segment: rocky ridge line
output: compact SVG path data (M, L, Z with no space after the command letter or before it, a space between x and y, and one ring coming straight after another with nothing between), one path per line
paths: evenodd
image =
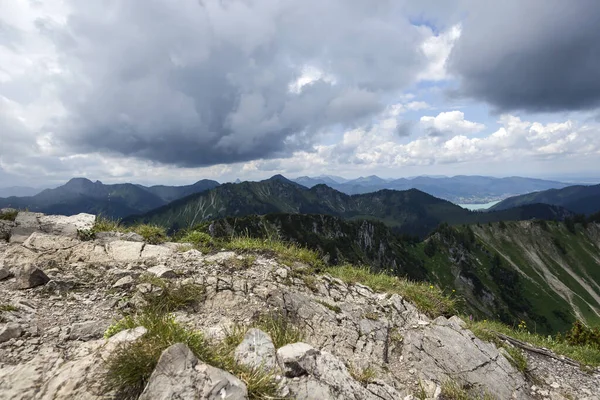
M137 340L146 330L142 327L122 332L107 341L101 337L112 321L119 318L123 309L135 307L148 287L138 279L144 274L154 274L175 283L194 282L206 288L205 299L197 308L174 312L177 321L204 332L207 337L221 338L226 330L237 324L247 324L265 310L274 310L294 318L305 332L304 343L294 343L276 349L267 333L250 329L236 351L237 362L276 369L281 394L298 399L411 399L423 392L427 398L441 398L442 383L451 380L470 387L473 393L489 393L500 399L599 399L600 371L585 372L576 366L535 353L526 353L529 369L526 376L514 368L503 351L473 335L459 317L430 319L397 294L376 293L361 284L349 285L328 275L315 277L309 286L299 272L306 267L300 264L284 265L272 258L258 255L246 263L239 262L247 256L228 252L205 255L196 250L180 252L178 243L145 244L137 234L101 233L92 241L79 241L77 231L92 228L95 216L87 214L65 217L20 212L14 222L0 220L0 304L10 304L17 310L0 313L0 399L107 399L103 385L104 361L120 343ZM246 388L235 376L198 361L183 344L177 344L165 350L141 398L218 398L225 393L236 399L248 398ZM371 369L375 375L364 382L357 381L350 372Z

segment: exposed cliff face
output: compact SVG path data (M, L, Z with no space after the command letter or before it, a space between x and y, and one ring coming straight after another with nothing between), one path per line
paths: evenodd
M422 261L415 256L406 242L381 222L367 220L349 221L336 217L325 215L280 214L270 214L262 216L251 216L243 218L228 218L206 223L213 235L220 237L230 237L234 235L248 235L254 237L272 238L297 243L321 252L329 264L351 263L357 265L368 265L377 270L384 270L399 276L405 276L415 280L424 280L428 277Z
M595 391L600 385L600 371L586 373L568 362L534 353L525 353L531 367L526 376L517 370L496 345L478 340L458 317L430 319L397 294L376 293L361 284L350 285L329 276L305 276L302 264L285 265L270 257L227 252L205 255L196 250L180 252L177 244L152 245L126 240L124 234L103 234L93 241L82 242L77 237L77 229L90 228L94 216L79 215L70 219L45 217L39 214L21 213L9 231L11 242L0 243L0 292L0 303L12 305L0 315L0 399L33 399L110 398L103 380L106 367L105 361L119 346L141 340L146 331L143 327L124 331L107 340L101 337L113 319L119 318L123 310L136 310L144 301L143 294L156 289L144 276L155 275L175 286L193 283L203 288L202 302L174 312L176 320L186 326L203 331L209 339L220 340L231 327L248 325L261 313L273 311L286 316L303 331L302 343L293 343L276 348L269 336L256 330L249 330L236 350L237 361L272 366L276 371L279 394L299 399L399 399L412 395L439 398L444 382L451 380L464 385L473 393L491 393L500 399L553 397L599 399ZM181 344L165 350L141 397L145 399L168 398L177 395L185 399L201 395L211 399L228 394L237 399L247 398L247 388L239 378L199 360ZM371 371L361 377L355 371Z
M456 290L465 300L466 312L485 318L500 319L507 324L515 325L523 319L539 333L553 334L567 330L577 318L596 326L600 321L600 227L598 223L578 224L573 234L564 222L518 221L453 227L441 225L431 237L422 242L398 234L380 222L367 220L351 221L331 216L286 214L270 214L263 216L250 216L242 218L228 218L206 223L202 228L214 235L227 238L238 235L265 238L274 238L293 242L320 251L331 264L347 263L368 265L373 269L416 280L430 281L449 291Z

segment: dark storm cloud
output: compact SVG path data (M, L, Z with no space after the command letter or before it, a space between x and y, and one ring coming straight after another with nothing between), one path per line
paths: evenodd
M500 111L523 110L534 112L589 109L600 105L600 0L565 1L561 0L511 0L491 2L470 1L470 13L463 26L462 35L453 48L448 67L461 78L460 94L486 101Z
M207 1L183 0L105 1L70 2L73 11L64 27L42 22L38 25L55 43L65 73L56 81L67 116L57 121L50 127L62 142L80 151L103 151L183 166L200 166L282 156L311 145L314 134L333 125L349 125L380 111L382 95L402 88L413 80L426 61L417 48L423 38L401 13L396 1L339 0L277 1ZM299 93L289 90L289 85L301 75L305 65L323 71L323 78L304 86Z

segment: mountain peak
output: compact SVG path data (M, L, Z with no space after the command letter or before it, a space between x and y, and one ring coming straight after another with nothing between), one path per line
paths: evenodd
M94 183L90 180L86 178L82 177L76 177L71 179L64 185L66 186L67 185L80 184L78 185L85 184L92 184Z
M292 181L280 174L275 174L277 175L274 175L270 178L265 181L277 181L294 184L296 185L296 183Z

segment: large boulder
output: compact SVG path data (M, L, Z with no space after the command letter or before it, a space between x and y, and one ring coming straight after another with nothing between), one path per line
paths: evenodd
M20 325L16 323L11 322L0 326L0 344L14 338L18 338L22 333L22 329Z
M142 249L144 248L144 243L139 242L135 242L120 240L119 240L108 243L106 246L106 251L110 257L117 261L129 261L138 260L141 256Z
M110 324L107 320L91 320L90 321L80 322L72 324L70 328L69 337L70 340L88 340L101 338L106 330Z
M27 238L23 244L23 246L29 249L42 252L47 251L59 250L71 248L77 245L79 241L73 238L65 236L53 235L40 232L34 232Z
M96 216L91 214L83 213L71 216L51 215L43 215L38 218L41 230L49 234L76 238L79 230L84 231L90 230L94 227Z
M15 224L13 221L0 219L0 241L8 241L10 237L11 234L11 230L14 228Z
M146 387L139 400L168 400L172 399L187 400L205 399L210 400L219 400L223 399L234 400L248 399L247 389L243 382L228 372L218 369L199 361L185 344L179 343L171 346L163 352L150 378Z
M276 350L271 338L267 333L255 328L251 328L246 333L243 340L236 349L234 354L237 362L251 368L263 368L270 371L275 369L277 365Z
M10 243L23 243L33 232L40 231L41 227L38 218L44 215L40 213L26 212L19 212L15 220L15 226L11 229L10 236Z
M335 400L351 399L370 400L391 400L403 398L401 394L393 388L381 381L367 382L359 382L353 378L342 361L326 351L320 351L305 343L296 343L284 346L277 351L277 357L286 377L282 384L283 392L291 394L293 399L302 400L330 399Z
M5 279L11 276L11 274L9 270L2 265L0 265L0 281Z
M464 327L464 322L457 317L449 318L439 317L430 324L420 329L411 330L405 333L403 354L404 358L410 365L421 373L421 378L430 380L443 381L450 378L469 383L475 391L482 392L486 390L496 394L500 398L526 398L526 383L521 373L512 366L493 344L481 341L470 331Z
M23 268L18 269L16 276L16 285L18 289L27 289L32 288L46 284L50 279L42 270L32 264Z
M69 361L65 360L64 355L59 350L47 347L41 348L33 359L25 363L0 367L0 399L23 400L62 400L75 399L98 400L115 397L106 392L103 379L106 372L106 366L105 361L119 345L136 340L146 333L146 329L142 327L133 329L123 331L112 337L107 341L103 339L84 343L69 357Z

